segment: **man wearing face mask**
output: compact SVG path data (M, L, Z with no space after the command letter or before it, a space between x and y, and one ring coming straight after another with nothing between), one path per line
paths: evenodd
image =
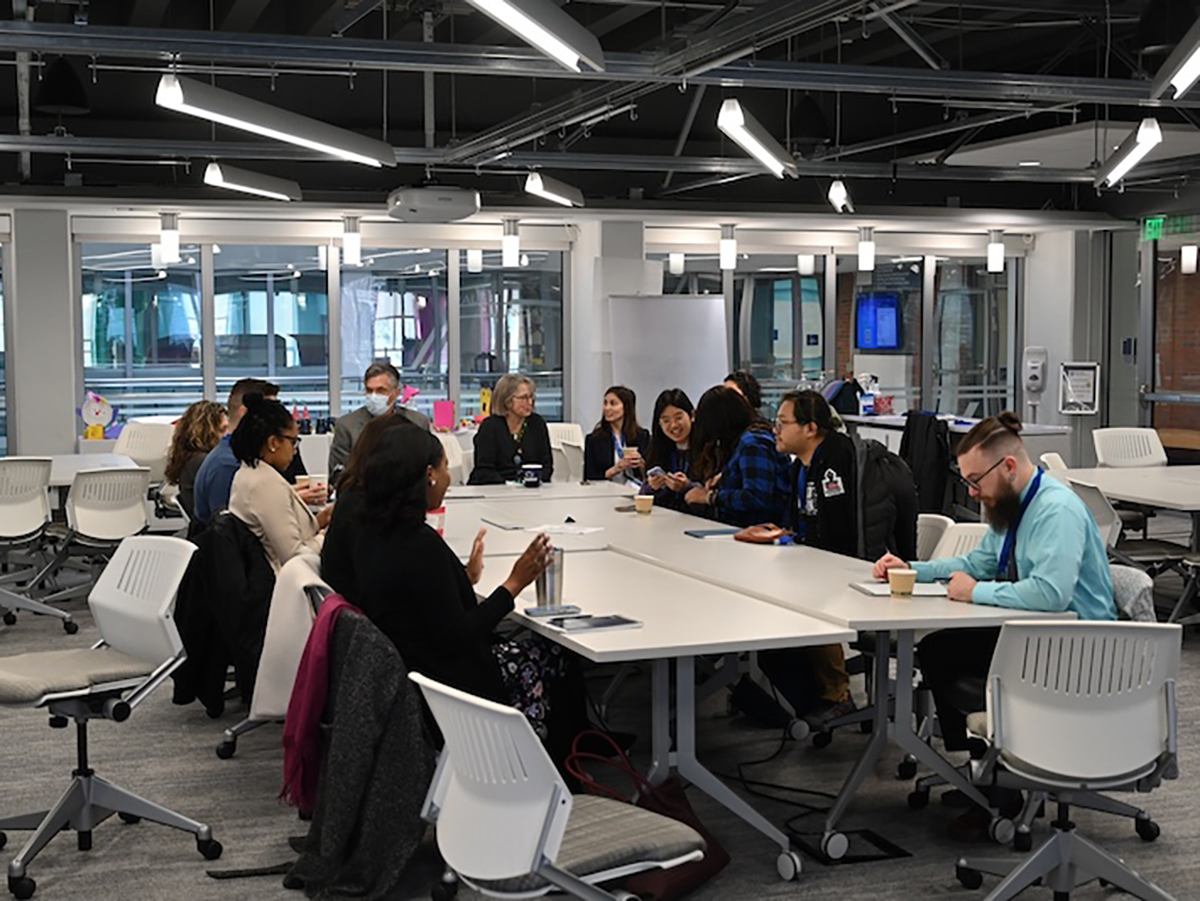
M1083 620L1115 620L1117 616L1107 553L1097 527L1085 505L1068 486L1047 476L1032 463L1020 437L1021 423L1015 414L1007 411L979 422L961 441L956 451L961 480L981 504L990 528L977 548L965 556L910 564L922 583L948 578L948 597L953 601L1043 612L1073 611ZM964 711L957 706L949 689L965 677L986 678L1001 629L994 627L938 631L928 635L918 647L923 682L933 693L946 751L971 750ZM874 577L884 580L890 568L910 566L889 553L874 563ZM985 709L983 693L971 710Z
M375 417L393 412L406 418L427 431L431 430L429 418L418 412L396 404L401 390L401 379L399 371L390 362L380 361L370 365L364 375L365 402L363 406L337 419L329 454L328 467L331 475L348 462L353 445L368 422Z

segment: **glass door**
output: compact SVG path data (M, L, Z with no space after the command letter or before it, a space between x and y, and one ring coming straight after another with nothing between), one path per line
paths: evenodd
M986 417L1010 408L1014 401L1010 374L1013 346L1007 271L989 274L984 258L938 258L935 281L935 307L936 349L933 363L934 389L931 409L964 417Z

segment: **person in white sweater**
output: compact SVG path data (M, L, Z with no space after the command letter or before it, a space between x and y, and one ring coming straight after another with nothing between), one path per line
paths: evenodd
M277 572L292 557L305 551L320 554L332 507L326 508L315 515L283 476L297 451L300 439L296 422L281 403L252 394L245 397L246 412L231 437L230 446L240 465L233 479L229 508L261 540L266 555Z

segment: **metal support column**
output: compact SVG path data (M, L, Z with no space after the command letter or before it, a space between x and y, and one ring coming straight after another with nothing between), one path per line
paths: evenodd
M341 400L343 359L340 269L340 249L331 239L327 244L327 290L328 374L330 415L334 417L340 416L342 411Z
M204 243L200 247L201 331L202 392L205 398L220 400L217 396L216 382L215 321L215 265L213 247L212 243Z
M916 394L910 403L910 408L937 410L940 398L940 392L935 384L935 363L938 345L935 312L936 314L936 256L926 255L923 264L922 317L921 364Z

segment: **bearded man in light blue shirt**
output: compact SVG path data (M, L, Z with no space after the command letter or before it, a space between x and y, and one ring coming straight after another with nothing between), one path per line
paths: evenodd
M978 422L960 442L956 450L961 480L980 503L990 527L977 549L960 557L913 563L919 582L947 579L950 600L1042 612L1074 612L1082 620L1115 620L1117 616L1107 552L1093 517L1071 488L1053 479L1032 463L1020 437L1021 424L1015 413L1007 412ZM995 627L938 631L923 639L918 649L923 682L933 692L946 750L969 750L964 713L946 697L946 688L968 675L986 678L1000 630ZM885 555L873 567L877 578L886 578L887 569L909 565L892 555ZM984 709L983 696L975 709Z

